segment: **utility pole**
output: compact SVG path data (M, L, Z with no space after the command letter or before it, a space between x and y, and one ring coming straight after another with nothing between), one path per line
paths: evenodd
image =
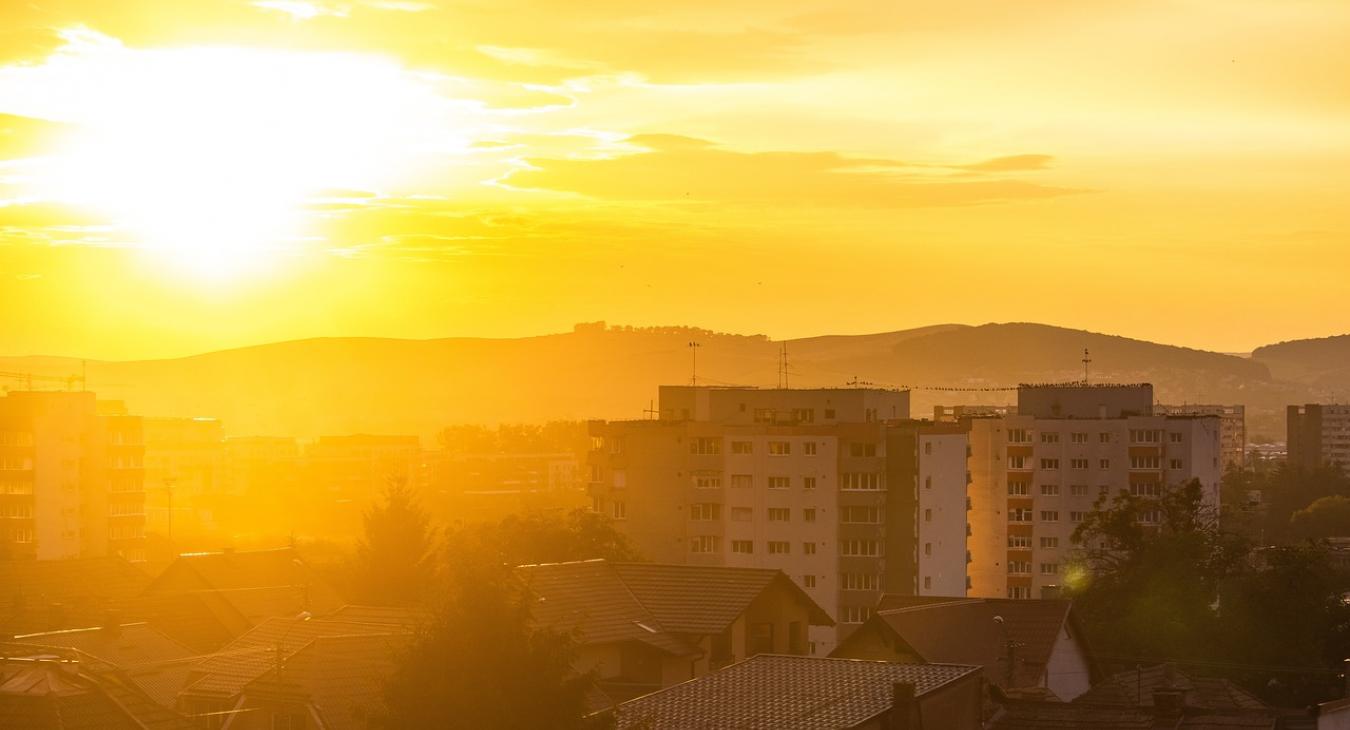
M1083 351L1083 357L1081 362L1083 363L1083 384L1086 385L1089 383L1089 366L1092 361L1090 357L1089 351L1086 347Z
M174 482L176 481L174 477L165 477L163 480L167 496L167 533L166 537L172 546L173 497L173 490Z
M702 345L696 341L691 341L687 344L691 352L692 361L691 372L691 385L697 386L697 349Z
M788 354L786 341L781 344L779 363L779 387L785 389L789 389Z

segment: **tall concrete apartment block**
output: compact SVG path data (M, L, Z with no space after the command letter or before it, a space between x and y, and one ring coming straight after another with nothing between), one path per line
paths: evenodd
M908 392L873 389L823 389L807 390L662 386L658 420L593 422L589 487L594 509L609 515L650 561L782 569L837 620L836 626L811 628L813 653L824 655L868 616L882 592L964 596L966 585L966 435L958 425L910 421Z
M93 392L12 392L0 401L0 553L19 559L56 559L119 554L131 560L144 560L144 504L142 424L141 417L126 415L120 404L97 401Z
M1207 503L1218 506L1222 466L1220 417L1216 415L1173 415L1153 413L1151 385L1105 385L1025 386L1019 388L1016 414L963 418L970 437L971 562L971 596L1029 598L1055 594L1064 579L1064 571L1074 550L1071 535L1098 497L1126 490L1138 495L1158 495L1165 489L1199 478Z
M1245 407L1241 405L1205 405L1155 405L1154 410L1155 414L1168 415L1186 415L1197 416L1212 415L1219 417L1220 429L1221 464L1225 470L1243 468L1246 463L1246 448L1247 438L1245 420Z
M1350 405L1306 404L1302 406L1292 405L1287 407L1287 435L1288 463L1296 468L1311 469L1334 465L1350 470Z

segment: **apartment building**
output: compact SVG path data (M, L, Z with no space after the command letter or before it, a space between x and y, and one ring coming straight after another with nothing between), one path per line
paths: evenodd
M140 417L128 415L120 403L98 401L92 392L22 392L12 392L0 400L0 554L13 558L41 560L119 555L131 560L144 560L144 504L142 424Z
M210 521L210 506L206 499L224 490L225 453L223 427L219 420L211 418L147 417L143 419L143 437L145 449L146 527L153 533L168 535L175 520L180 531L198 529L202 523Z
M1125 491L1149 497L1192 479L1200 479L1208 503L1218 506L1222 466L1220 417L1216 415L1173 415L1153 413L1151 384L1133 385L1057 385L1020 387L1016 414L964 419L970 439L970 530L970 596L1024 598L1053 596L1065 580L1066 569L1073 552L1072 535L1099 497Z
M1225 470L1245 468L1247 455L1247 436L1245 416L1245 407L1241 405L1211 405L1202 404L1184 405L1154 405L1154 413L1162 415L1193 416L1218 416L1220 425L1221 464Z
M1350 405L1322 404L1306 404L1301 406L1291 405L1287 407L1287 463L1295 468L1312 469L1333 465L1350 469Z
M837 620L837 627L812 627L810 637L815 654L827 654L841 637L866 620L883 591L913 594L964 594L966 582L966 435L959 426L908 420L908 392L873 389L823 389L807 390L662 386L658 420L592 423L589 490L594 510L610 515L649 560L668 563L781 569Z

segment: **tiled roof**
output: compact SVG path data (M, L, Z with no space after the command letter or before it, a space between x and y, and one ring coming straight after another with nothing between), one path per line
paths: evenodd
M176 560L145 589L147 595L196 591L208 591L230 602L242 614L253 621L269 615L280 615L297 608L323 613L335 610L345 604L334 589L291 548L266 550L184 554Z
M102 620L104 614L118 601L137 594L148 584L150 578L134 565L119 557L61 560L0 560L0 605L0 635L6 636L85 625Z
M594 644L638 640L679 656L698 651L679 635L720 633L745 611L753 601L772 586L780 586L810 607L815 625L832 625L828 615L779 570L592 561L522 566L517 569L536 599L532 607L535 620L543 625L579 630L583 641Z
M146 621L155 628L198 653L206 653L216 650L236 636L207 606L203 594L179 592L139 596L118 602L116 612L124 618ZM247 626L247 619L241 614L237 614L238 625Z
M57 647L73 649L122 668L130 679L156 702L165 706L173 706L177 694L183 687L188 675L189 663L196 655L193 651L181 645L144 623L124 624L115 632L102 628L71 630L16 637L16 643L31 644L36 647Z
M894 682L913 683L918 697L954 681L979 672L979 667L937 664L908 664L874 661L761 654L713 673L620 704L617 728L671 729L756 728L779 730L832 730L854 726L891 709Z
M1268 706L1258 698L1225 679L1190 676L1162 665L1118 673L1103 681L1075 700L1080 703L1152 707L1154 689L1170 685L1186 690L1185 701L1186 706L1214 710L1266 710Z
M345 605L329 614L326 618L335 620L409 628L415 628L420 626L431 617L431 613L425 610L412 608L354 605Z
M10 659L0 660L0 727L34 730L184 730L189 727L186 718L156 704L111 669L96 674L83 660L55 659Z
M1070 619L1071 602L1066 600L915 597L884 594L878 605L875 620L882 621L927 661L974 664L985 667L987 678L1000 685L1006 684L1007 641L1017 643L1014 686L1040 685L1045 666L1061 633Z
M323 727L332 730L368 728L366 719L375 709L382 706L384 682L393 672L396 657L410 639L409 634L371 634L367 635L330 636L319 637L288 658L284 666L284 680L300 686L308 695L311 703L324 722Z

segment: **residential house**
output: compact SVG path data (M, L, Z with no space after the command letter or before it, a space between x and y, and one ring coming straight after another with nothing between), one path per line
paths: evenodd
M1010 690L1046 689L1056 699L1069 701L1088 691L1096 672L1080 626L1068 600L915 597L884 594L874 615L835 650L833 657L921 662L947 662L982 666L988 682Z
M977 730L981 727L983 689L979 667L941 664L914 664L846 659L761 654L710 674L623 703L614 710L617 730L682 730L688 728L772 728L776 730L838 729Z
M0 728L35 730L188 730L193 727L187 718L156 703L116 668L93 657L76 652L46 652L33 656L15 657L16 645L6 643L0 663ZM34 647L17 646L19 654Z

